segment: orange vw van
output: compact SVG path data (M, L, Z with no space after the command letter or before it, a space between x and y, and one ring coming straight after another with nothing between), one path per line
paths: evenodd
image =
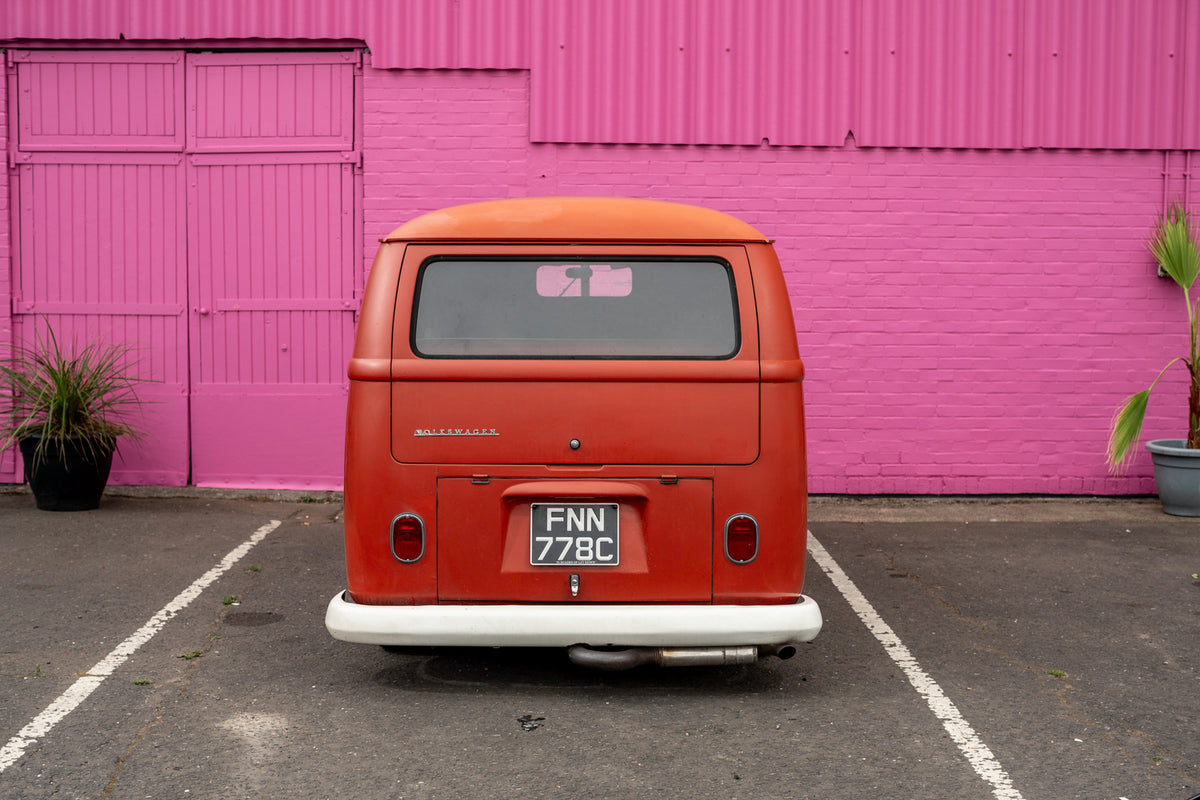
M348 586L328 605L326 627L338 640L389 645L563 647L574 662L606 670L642 665L748 663L767 653L787 657L821 630L817 603L805 596L806 484L802 378L790 302L772 242L749 225L713 210L644 199L529 198L464 205L421 216L383 239L368 280L350 370L345 472L345 543Z

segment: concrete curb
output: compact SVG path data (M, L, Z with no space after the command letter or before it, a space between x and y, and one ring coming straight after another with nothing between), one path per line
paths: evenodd
M1115 497L1035 496L814 496L810 498L809 515L810 525L831 522L894 523L931 522L1005 522L1130 521L1146 519L1161 520L1165 516L1157 497L1137 496ZM1170 517L1184 524L1200 524L1188 518Z
M253 500L271 502L342 504L342 492L322 490L289 490L242 488L215 488L188 486L110 486L105 488L104 497L115 497L177 499ZM27 484L0 484L0 495L32 494Z

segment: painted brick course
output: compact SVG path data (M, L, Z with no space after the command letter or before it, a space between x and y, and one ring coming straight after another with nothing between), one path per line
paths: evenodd
M844 148L530 144L528 72L366 70L364 212L367 259L379 237L417 214L465 201L525 195L627 195L694 203L738 215L775 240L791 287L799 345L807 366L810 490L819 493L1151 493L1149 459L1142 454L1125 476L1110 476L1103 459L1108 423L1121 398L1147 385L1170 356L1185 349L1183 305L1173 284L1157 277L1144 243L1163 197L1184 192L1184 158L1148 151L878 149ZM1182 369L1168 375L1152 400L1146 433L1151 437L1179 435L1185 399Z

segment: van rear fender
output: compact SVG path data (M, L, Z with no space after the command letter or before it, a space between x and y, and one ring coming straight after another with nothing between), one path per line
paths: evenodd
M791 603L799 597L804 583L807 530L806 446L803 395L804 366L799 357L794 318L784 277L774 248L768 243L750 243L746 246L754 287L760 359L760 450L758 459L750 466L717 466L714 483L713 603ZM734 514L749 514L757 520L759 529L759 555L749 564L735 564L726 557L724 549L724 523Z
M763 384L762 391L762 418L765 426L770 426L771 434L765 435L759 459L750 466L717 466L714 475L713 603L790 603L799 599L804 582L807 517L807 491L805 470L801 384L797 381ZM749 564L735 564L726 557L724 550L724 524L734 514L749 514L759 523L759 548L757 557ZM793 449L793 442L799 443L799 453Z
M387 419L390 412L390 383L378 381L352 381L347 414L347 458L345 466L345 512L344 525L348 588L352 597L359 603L419 604L436 602L437 586L436 499L433 490L436 480L436 467L398 464L391 458L388 437L381 434L378 420ZM425 522L425 553L419 561L409 564L399 562L393 557L390 538L392 521L401 513L414 513Z

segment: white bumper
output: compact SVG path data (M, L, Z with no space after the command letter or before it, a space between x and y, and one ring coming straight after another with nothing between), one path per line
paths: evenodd
M566 647L577 644L630 646L687 647L784 644L811 641L822 628L822 616L816 603L805 595L794 605L451 605L380 606L355 604L345 592L339 592L331 601L326 612L326 628L335 639L351 642L388 645L461 646Z

